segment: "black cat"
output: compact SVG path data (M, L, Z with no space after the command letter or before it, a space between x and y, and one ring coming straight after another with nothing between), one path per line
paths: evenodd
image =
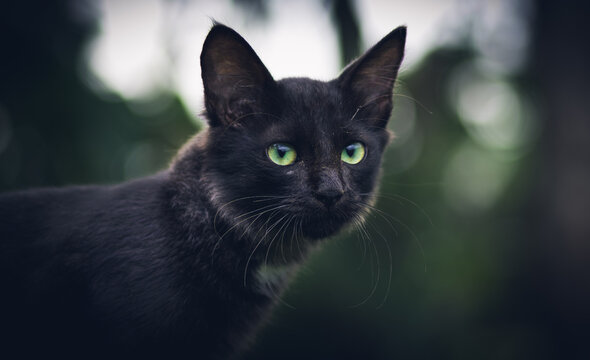
M274 305L292 272L318 240L329 236L366 215L379 174L382 153L390 137L386 127L392 108L392 90L404 52L406 28L397 28L345 69L338 78L327 83L298 77L275 81L247 42L231 28L215 24L205 40L201 60L208 127L182 148L168 169L156 175L113 186L90 186L31 190L0 195L0 351L13 354L13 358L36 358L54 356L69 358L175 358L214 359L231 357L244 347Z

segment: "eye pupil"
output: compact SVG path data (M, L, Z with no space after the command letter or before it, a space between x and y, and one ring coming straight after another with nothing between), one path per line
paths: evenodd
M341 159L346 163L353 165L358 163L364 159L366 151L365 147L362 143L358 142L353 143L348 145L343 148L341 155Z
M292 164L297 158L297 154L295 150L292 146L287 144L276 143L271 145L267 148L267 154L271 161L278 165L284 166Z

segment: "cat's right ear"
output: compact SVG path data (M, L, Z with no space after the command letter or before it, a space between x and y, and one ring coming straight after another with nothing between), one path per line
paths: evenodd
M205 105L210 127L238 125L239 121L253 114L264 112L268 102L268 96L273 93L274 81L271 75L249 44L235 30L217 23L210 31L204 43L201 55L201 69L205 95Z

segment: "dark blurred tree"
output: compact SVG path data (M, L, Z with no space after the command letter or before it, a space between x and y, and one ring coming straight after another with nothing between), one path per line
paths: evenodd
M337 35L340 51L341 67L345 66L352 60L360 55L361 45L361 31L354 0L317 0L322 2L324 6L330 15ZM268 15L268 0L234 0L235 3L248 11L251 15L260 20L265 19Z
M590 21L590 6L587 2L539 0L536 5L531 73L539 106L539 117L544 126L538 154L535 178L534 195L530 201L527 232L525 238L531 263L522 284L523 297L526 301L522 310L528 316L530 321L544 328L555 345L554 358L590 359L590 351L587 342L590 337L590 111L588 106L590 98Z
M196 130L175 95L169 105L159 113L142 115L132 112L124 100L113 94L108 101L94 93L83 81L86 71L81 57L85 46L97 29L98 14L95 1L56 0L52 1L11 1L0 4L0 42L2 49L0 66L0 190L73 183L114 182L122 180L125 175L125 162L128 155L138 143L148 143L153 149L152 170L164 167L175 150Z
M341 66L344 67L353 59L360 55L361 47L361 30L356 10L354 6L354 2L350 0L324 0L327 7L331 15L334 26L338 37L341 59Z
M268 15L268 7L267 0L233 0L234 3L242 8L248 12L252 16L260 20L266 19Z

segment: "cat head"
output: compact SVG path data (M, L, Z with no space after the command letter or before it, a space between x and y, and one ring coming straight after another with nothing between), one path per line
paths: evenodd
M406 31L405 26L395 29L359 58L347 66L338 78L326 83L305 78L289 78L276 81L250 46L237 32L223 25L214 25L206 39L200 56L205 96L205 113L209 126L195 147L199 149L199 165L209 196L221 219L256 238L268 233L286 231L311 239L328 237L353 221L360 220L368 212L377 183L382 155L390 137L386 126L392 110L392 90L403 57Z

